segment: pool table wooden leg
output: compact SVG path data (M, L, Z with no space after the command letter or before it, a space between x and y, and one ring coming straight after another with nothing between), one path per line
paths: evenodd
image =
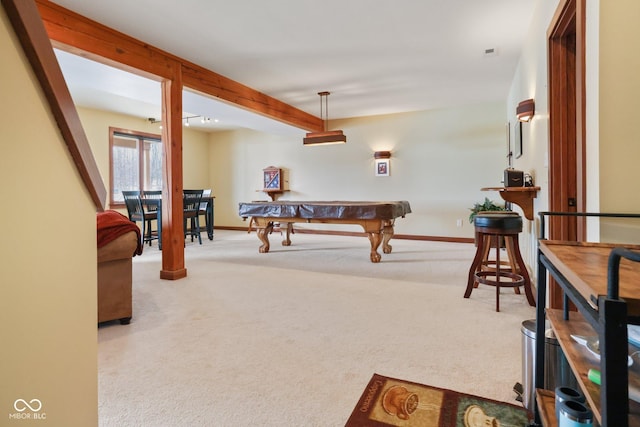
M273 228L273 222L269 222L266 226L257 228L257 235L260 240L263 244L259 247L259 253L265 253L269 252L270 246L268 235L272 232Z
M394 235L394 229L393 222L389 223L384 224L383 232L383 239L382 243L383 251L386 254L390 254L392 251L392 247L389 243L389 242Z
M379 232L368 232L368 236L371 243L371 249L370 258L371 262L376 263L380 262L381 256L377 251L378 247L379 247L382 240L382 234Z
M289 222L287 223L286 224L286 229L285 240L282 241L282 245L285 246L290 246L291 244L290 235L292 231L293 225L293 224ZM282 229L282 225L281 223L281 227Z

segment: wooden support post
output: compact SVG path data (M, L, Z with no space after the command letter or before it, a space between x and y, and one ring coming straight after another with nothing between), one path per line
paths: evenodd
M184 260L183 200L182 129L182 80L181 67L179 63L174 63L173 78L162 80L162 114L163 171L162 238L162 268L160 272L160 279L176 280L187 276Z

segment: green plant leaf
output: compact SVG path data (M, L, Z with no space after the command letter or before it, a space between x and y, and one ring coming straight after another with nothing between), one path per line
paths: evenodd
M506 211L505 207L496 204L491 200L485 197L484 202L480 203L481 202L476 202L473 207L474 208L469 208L471 212L469 216L469 222L472 223L474 222L474 219L478 212L487 211Z

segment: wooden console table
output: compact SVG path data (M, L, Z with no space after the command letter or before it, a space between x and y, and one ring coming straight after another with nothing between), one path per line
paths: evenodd
M537 195L537 193L540 189L540 187L485 187L480 189L483 191L498 191L503 200L516 204L522 209L525 217L529 220L533 220L533 200Z

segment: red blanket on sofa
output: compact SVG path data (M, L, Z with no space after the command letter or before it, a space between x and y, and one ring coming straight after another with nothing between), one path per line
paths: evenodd
M104 246L118 237L131 231L135 231L138 238L138 244L133 256L142 254L143 249L140 237L140 231L137 225L119 212L111 210L97 213L97 247L99 248Z

